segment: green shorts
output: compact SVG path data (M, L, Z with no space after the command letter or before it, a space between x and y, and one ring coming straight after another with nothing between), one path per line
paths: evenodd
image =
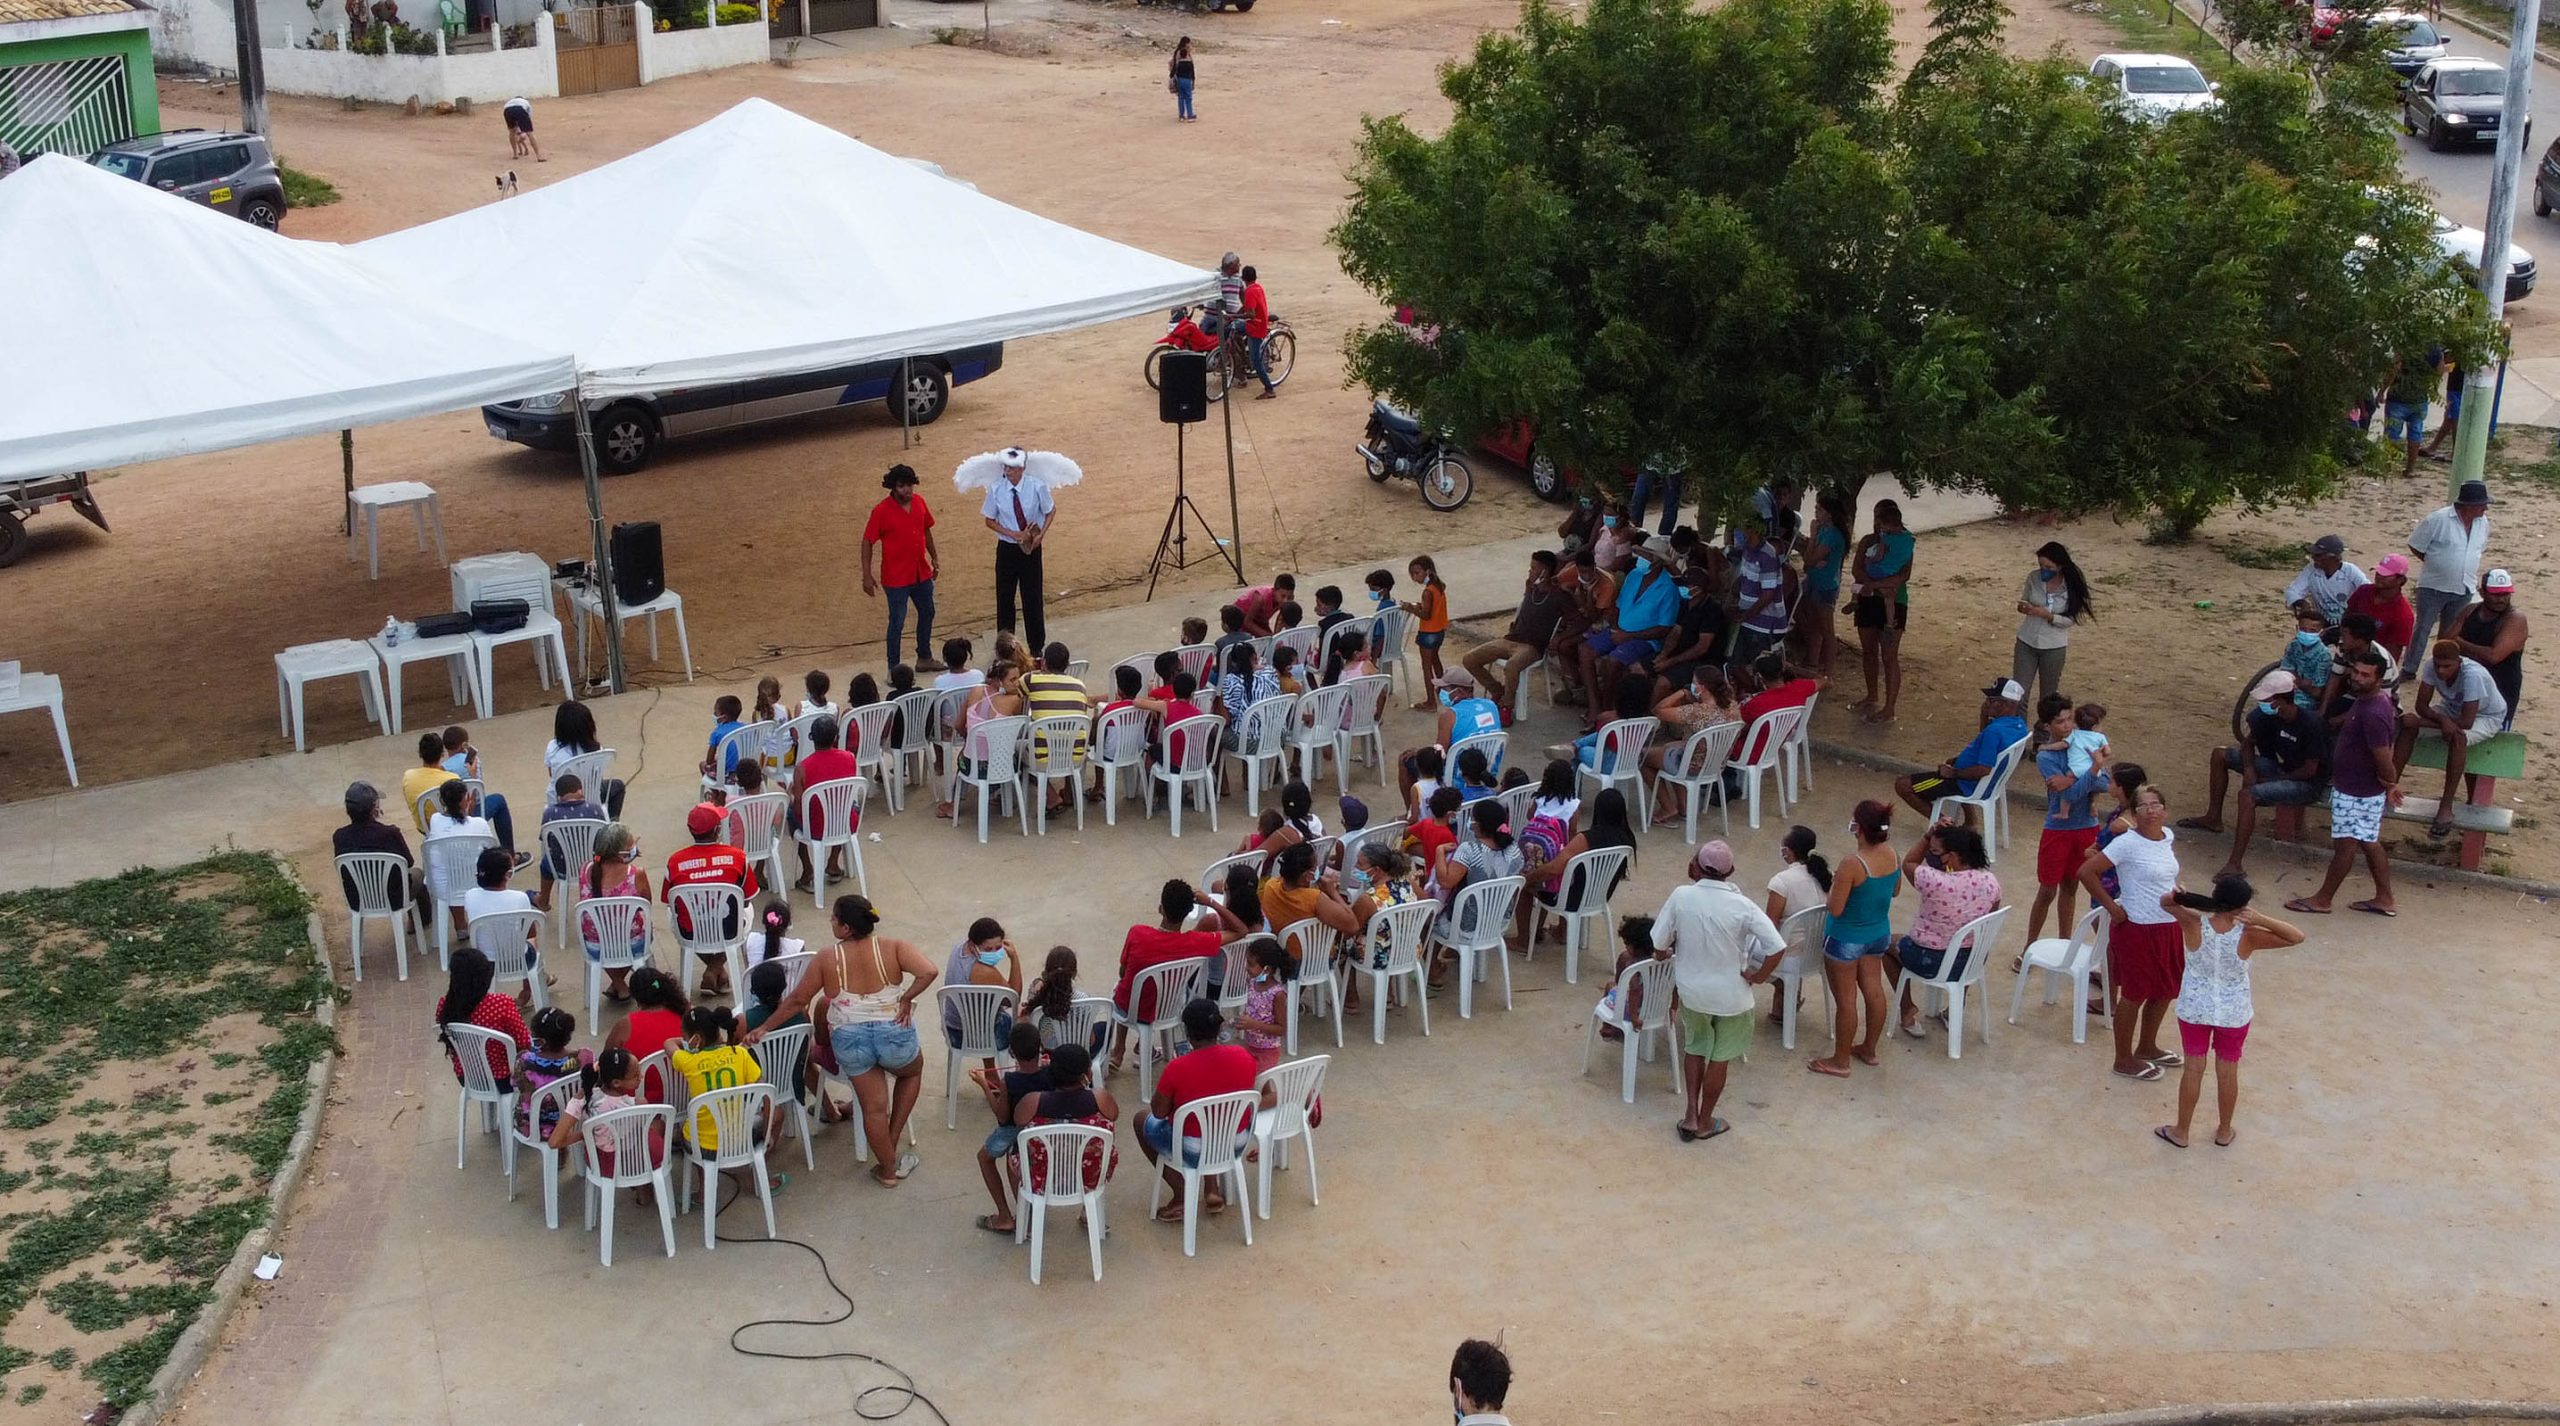
M1746 1054L1752 1039L1755 1017L1751 1012L1728 1015L1714 1015L1695 1012L1683 1008L1679 1012L1682 1051L1715 1063L1737 1060Z

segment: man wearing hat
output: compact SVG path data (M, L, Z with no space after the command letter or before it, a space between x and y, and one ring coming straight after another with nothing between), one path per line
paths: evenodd
M2178 819L2178 827L2220 833L2223 829L2222 811L2232 772L2238 772L2240 781L2236 827L2229 855L2219 874L2240 873L2260 806L2308 806L2325 794L2327 769L2326 724L2295 700L2295 676L2281 669L2268 673L2250 692L2252 707L2241 743L2224 746L2208 759L2209 809L2204 815Z
M1698 846L1690 862L1688 883L1672 890L1654 919L1652 937L1657 959L1671 959L1679 1003L1677 1023L1687 1109L1676 1130L1682 1142L1714 1138L1731 1127L1712 1113L1726 1083L1730 1063L1747 1053L1756 1017L1752 987L1767 981L1779 966L1786 943L1761 906L1730 881L1737 862L1729 846L1719 838Z
M2355 589L2369 582L2366 572L2344 558L2345 542L2338 534L2324 534L2310 545L2307 563L2294 577L2283 593L2288 607L2308 599L2318 606L2327 624L2334 625L2344 616L2348 599Z
M742 849L728 844L722 837L725 820L723 808L703 802L689 809L685 822L692 844L672 852L667 859L660 898L670 904L672 917L680 935L693 935L688 911L673 896L679 886L722 884L738 887L743 901L753 899L761 889L753 868ZM725 957L705 956L702 989L707 996L730 993ZM724 921L721 935L733 939L741 935L735 909Z
M912 602L917 614L914 667L925 672L941 669L931 652L934 615L934 579L940 562L933 535L934 517L917 490L919 477L909 465L890 466L881 483L888 493L872 509L862 535L863 588L866 596L877 596L885 587L889 601L885 656L891 664L898 663L908 608Z
M1953 795L1972 796L2004 750L2028 738L2028 728L2020 712L2025 690L2016 680L2003 678L1982 689L1981 726L1974 738L1949 761L1941 763L1933 773L1902 776L1894 784L1896 794L1905 804L1926 816L1937 798Z
M997 537L995 576L998 629L1009 633L1015 631L1018 596L1028 644L1036 649L1046 646L1041 550L1055 514L1054 497L1046 482L1023 480L1030 458L1021 447L1010 447L1001 453L1002 480L989 486L982 507L983 522Z
M2396 661L2405 665L2415 626L2416 612L2404 593L2410 566L2406 557L2395 552L2382 555L2371 572L2371 582L2352 591L2345 607L2347 615L2365 614L2375 621L2375 639Z
M2482 563L2491 525L2486 513L2491 500L2485 481L2472 480L2461 483L2453 503L2435 510L2418 522L2409 539L2409 551L2423 562L2415 598L2415 639L2421 646L2444 636L2455 614L2470 601L2472 583Z
M2503 726L2510 727L2520 703L2522 655L2528 632L2526 617L2513 606L2514 580L2507 569L2491 569L2482 581L2480 600L2457 616L2454 635L2465 657L2486 667L2507 708Z
M383 819L383 794L368 781L355 781L346 788L343 803L348 822L332 832L333 857L359 853L384 853L398 856L408 867L407 877L394 877L388 887L390 904L409 909L424 935L423 909L428 905L423 874L401 829ZM357 904L358 892L352 874L341 871L342 888L350 908Z

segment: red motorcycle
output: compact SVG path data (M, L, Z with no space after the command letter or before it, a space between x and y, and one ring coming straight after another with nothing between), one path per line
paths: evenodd
M1237 319L1237 340L1223 343L1219 335L1204 330L1194 318L1202 309L1180 305L1171 311L1167 332L1148 350L1143 363L1144 378L1151 389L1160 389L1160 366L1166 352L1195 352L1210 356L1206 393L1211 401L1222 400L1230 385L1254 382L1249 350L1241 335L1241 318ZM1264 345L1264 359L1274 386L1284 383L1294 365L1294 330L1284 321L1273 317Z

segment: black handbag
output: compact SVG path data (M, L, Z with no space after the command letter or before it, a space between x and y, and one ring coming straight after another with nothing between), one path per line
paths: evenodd
M473 617L468 611L450 611L420 618L415 623L417 638L427 639L470 633L474 626Z
M528 624L531 610L528 601L520 599L473 600L468 614L473 631L485 634L496 634L520 630Z

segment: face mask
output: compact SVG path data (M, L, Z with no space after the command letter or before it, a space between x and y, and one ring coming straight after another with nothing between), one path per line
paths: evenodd
M2295 636L2295 643L2306 646L2318 643L2321 636L2316 632L2304 630L2298 630Z
M1257 984L1266 984L1272 979L1270 971L1264 970L1256 973L1252 978L1253 982Z
M1443 690L1437 694L1438 701L1442 707L1453 708L1455 700L1450 692Z
M1615 529L1621 524L1621 517L1614 515L1603 515L1603 523L1605 527Z
M2036 578L2041 581L2049 581L2056 576L2054 570L2039 567L2036 573Z
M1001 966L1005 960L1006 952L1000 947L996 949L976 952L976 960L981 964L991 968Z
M1389 594L1383 591L1372 590L1371 596L1376 607L1384 608L1392 602Z

